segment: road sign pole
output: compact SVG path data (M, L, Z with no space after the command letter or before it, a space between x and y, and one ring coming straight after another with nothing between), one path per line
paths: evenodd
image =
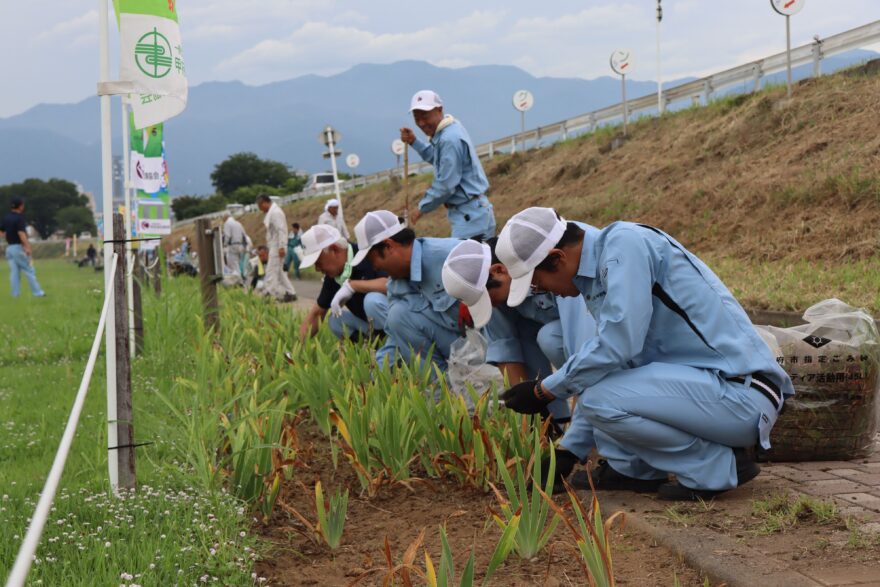
M344 214L337 168L335 147L333 134L333 130L328 126L325 130L330 154L331 166L334 179L334 184L335 196L339 203L338 214L341 222L344 223Z
M788 98L792 98L792 76L791 53L791 39L790 16L786 14L785 18L786 24L786 43L787 65L787 94Z
M626 75L621 73L622 87L622 94L623 116L623 132L624 136L627 136L628 120L628 107L627 103L626 82Z

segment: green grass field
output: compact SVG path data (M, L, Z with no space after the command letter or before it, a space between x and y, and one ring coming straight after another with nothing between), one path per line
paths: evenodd
M251 573L255 542L249 532L250 520L240 503L227 496L212 494L180 464L174 461L175 447L186 443L185 432L165 420L167 409L153 392L163 388L167 393L175 376L187 372L186 346L169 331L182 320L195 318L194 305L187 316L170 316L162 302L148 295L145 301L145 329L153 334L143 358L136 359L133 369L136 442L154 442L137 450L139 493L118 500L110 495L107 479L106 421L103 361L99 360L54 509L45 531L29 581L33 585L71 586L122 585L192 585L203 581L226 585L254 585ZM16 301L9 296L8 265L0 264L0 457L0 526L5 540L0 541L0 579L8 575L49 469L80 381L99 316L102 299L102 274L58 260L37 262L38 277L49 296L43 299L31 298L28 290ZM180 278L165 288L197 291L196 281Z

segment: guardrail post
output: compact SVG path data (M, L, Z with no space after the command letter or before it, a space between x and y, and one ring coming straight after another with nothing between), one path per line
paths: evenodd
M516 152L516 135L513 135L511 139L511 154L515 154Z
M488 149L488 156L490 159L494 158L495 153L494 152L494 143L490 141Z
M760 89L761 83L763 76L763 71L760 65L755 65L753 69L753 87L752 92L758 92Z
M817 35L814 39L811 49L812 49L813 69L813 76L818 78L821 74L821 61L824 57L822 53L822 45L823 41Z
M597 122L595 115L591 113L588 118L588 129L587 133L591 133L596 130Z
M561 125L561 140L565 142L568 138L568 133L567 122L563 121Z
M703 86L703 94L704 104L708 105L713 98L714 90L710 79L705 79Z
M199 271L204 311L204 321L206 329L219 330L219 307L217 289L217 277L215 273L215 264L213 240L214 234L209 219L202 218L196 222L196 234L199 263Z
M106 344L114 344L116 351L116 405L117 447L110 447L108 458L116 458L118 465L118 488L128 490L135 489L136 485L133 421L131 386L131 371L128 329L121 326L128 324L128 314L126 284L126 257L125 244L126 236L123 215L116 212L113 216L113 248L118 257L118 264L114 282L114 314L117 327L115 331L115 341L106 341Z

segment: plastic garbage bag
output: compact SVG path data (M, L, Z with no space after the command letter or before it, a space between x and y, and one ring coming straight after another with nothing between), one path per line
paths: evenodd
M469 411L474 411L474 397L478 398L494 385L503 386L503 375L498 368L485 362L488 344L484 337L476 330L468 328L465 335L456 340L451 346L450 356L448 360L447 377L450 392L462 396L467 404Z
M878 396L878 371L880 367L880 336L872 316L864 310L852 307L837 299L828 299L811 307L802 315L807 324L787 328L755 326L776 355L777 361L791 377L797 395L786 401L786 409L777 421L771 435L772 448L766 456L777 461L829 460L846 460L864 457L873 450L880 414Z

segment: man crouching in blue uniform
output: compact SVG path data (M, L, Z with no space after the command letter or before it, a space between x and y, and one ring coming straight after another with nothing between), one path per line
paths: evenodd
M423 358L433 351L432 360L441 370L445 371L453 342L460 336L459 303L445 292L441 278L443 262L459 240L448 238L417 238L413 230L404 226L396 215L389 211L382 210L367 213L354 228L359 250L353 261L355 265L365 259L377 270L389 275L387 289L389 308L384 330L390 339L377 355L377 362L393 361L395 351L406 363L417 357Z
M582 296L597 323L597 333L556 372L542 380L521 383L504 392L505 405L519 412L534 413L554 399L579 395L575 418L584 418L593 430L597 450L604 459L592 473L598 489L656 490L660 498L674 500L708 499L753 479L760 471L746 450L758 443L769 449L769 434L786 397L794 394L792 383L752 326L744 310L712 270L675 240L654 227L618 221L601 230L586 230L563 219L551 208L530 208L512 217L500 234L496 252L512 276L508 305L518 306L534 288L564 296ZM562 479L587 455L569 451L564 437L557 451L557 473ZM668 474L675 474L676 482L668 482Z

